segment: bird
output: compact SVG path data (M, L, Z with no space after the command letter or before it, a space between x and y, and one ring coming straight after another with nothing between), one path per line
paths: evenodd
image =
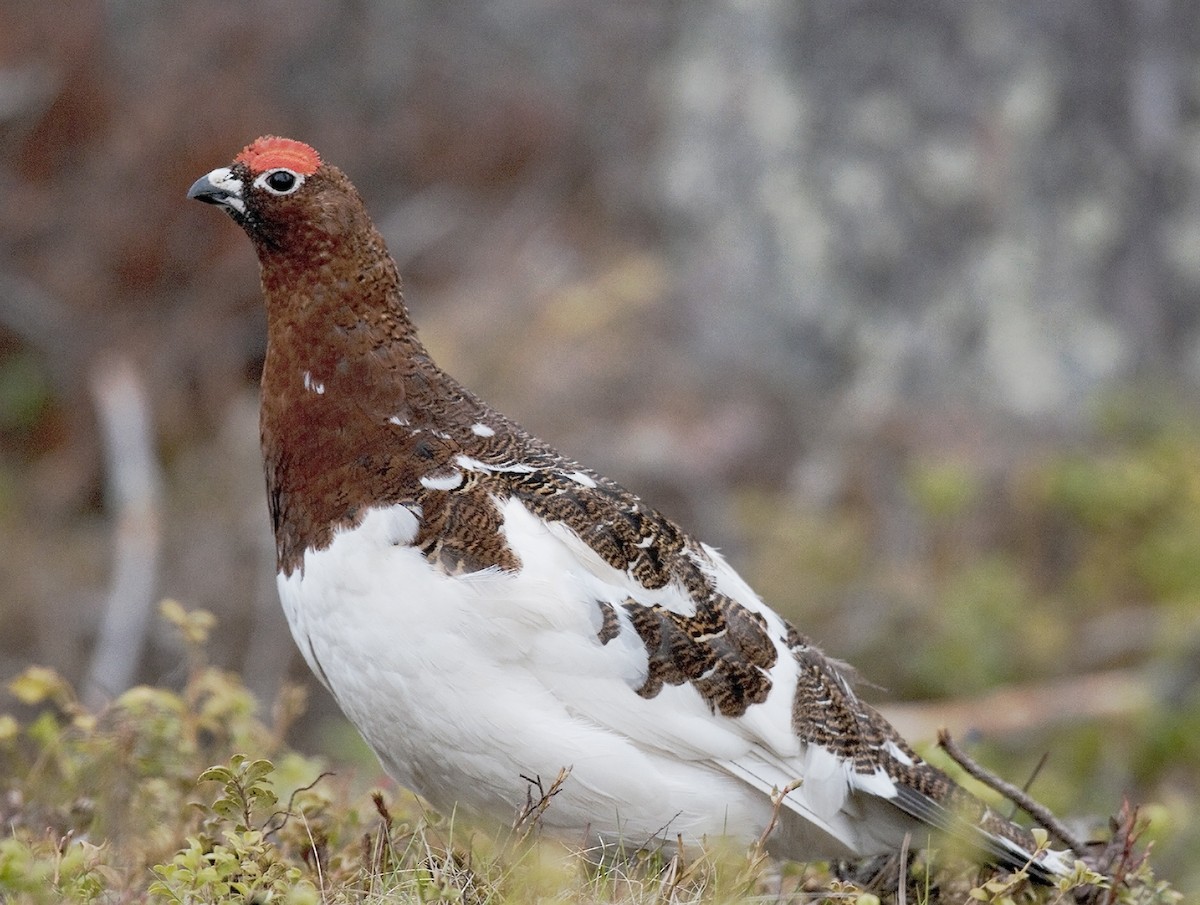
M965 841L980 859L1050 883L1073 868L1072 852L1036 846L1032 832L1004 817L925 760L855 690L853 669L829 656L765 603L722 556L618 483L562 454L480 399L437 365L418 337L404 300L398 268L350 178L302 141L269 135L251 141L231 162L195 180L186 197L222 207L249 237L259 260L268 340L261 378L260 434L281 601L296 647L394 780L445 814L461 808L484 819L506 822L553 776L562 781L540 818L542 830L598 853L728 838L752 842L766 834L767 851L790 860L847 859L892 854L942 833Z

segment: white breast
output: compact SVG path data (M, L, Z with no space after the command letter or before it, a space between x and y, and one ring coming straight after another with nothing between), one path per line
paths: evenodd
M647 670L644 646L628 625L607 645L597 637L602 599L618 607L630 592L620 574L605 565L614 580L586 559L582 542L572 543L514 501L505 505L505 534L524 566L517 572L490 570L455 577L436 570L411 543L419 527L414 513L401 505L372 510L357 528L338 533L327 550L306 553L302 568L279 580L280 596L298 647L395 779L448 813L456 804L508 823L526 800L529 776L548 784L564 766L572 768L570 778L545 815L545 825L589 844L620 839L640 844L656 836L694 841L727 833L753 839L770 815L769 801L717 765L720 760L743 755L756 746L742 721L715 717L692 687L669 686L651 700L635 694ZM670 596L669 588L649 596Z

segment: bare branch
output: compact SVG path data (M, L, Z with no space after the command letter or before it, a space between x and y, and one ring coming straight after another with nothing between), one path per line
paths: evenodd
M1005 797L1030 815L1052 835L1067 846L1077 855L1081 856L1087 851L1086 843L1076 837L1055 815L1020 788L1002 779L984 768L972 759L955 743L947 729L941 729L938 734L937 744L960 766L970 775Z
M148 398L141 379L132 361L121 355L100 356L89 375L89 385L99 421L105 457L106 491L115 521L112 577L98 638L84 687L84 702L93 708L130 686L140 662L156 592L161 541L161 515L162 477L153 446L153 433Z
M295 814L294 807L295 798L301 793L311 790L326 777L337 775L332 771L323 771L310 783L293 791L290 796L286 807L276 811L271 815L261 829L265 837L269 837L281 831ZM278 824L274 824L275 818L282 818ZM301 817L305 816L301 812Z

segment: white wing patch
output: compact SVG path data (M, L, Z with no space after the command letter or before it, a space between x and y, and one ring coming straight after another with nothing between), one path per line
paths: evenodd
M464 481L464 475L458 471L454 471L444 475L422 476L419 480L420 484L427 489L445 491L453 490L461 486Z
M532 466L520 463L486 463L480 460L461 454L455 457L454 461L461 467L467 470L480 473L533 473L536 469Z

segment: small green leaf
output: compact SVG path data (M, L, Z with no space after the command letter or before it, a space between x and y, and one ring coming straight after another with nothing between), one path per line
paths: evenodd
M234 777L234 773L229 768L217 765L210 767L203 771L197 779L197 782L203 782L212 781L226 783L233 781Z
M48 699L60 701L71 696L70 686L56 671L45 667L32 666L9 682L8 688L18 700L27 705L36 705Z

